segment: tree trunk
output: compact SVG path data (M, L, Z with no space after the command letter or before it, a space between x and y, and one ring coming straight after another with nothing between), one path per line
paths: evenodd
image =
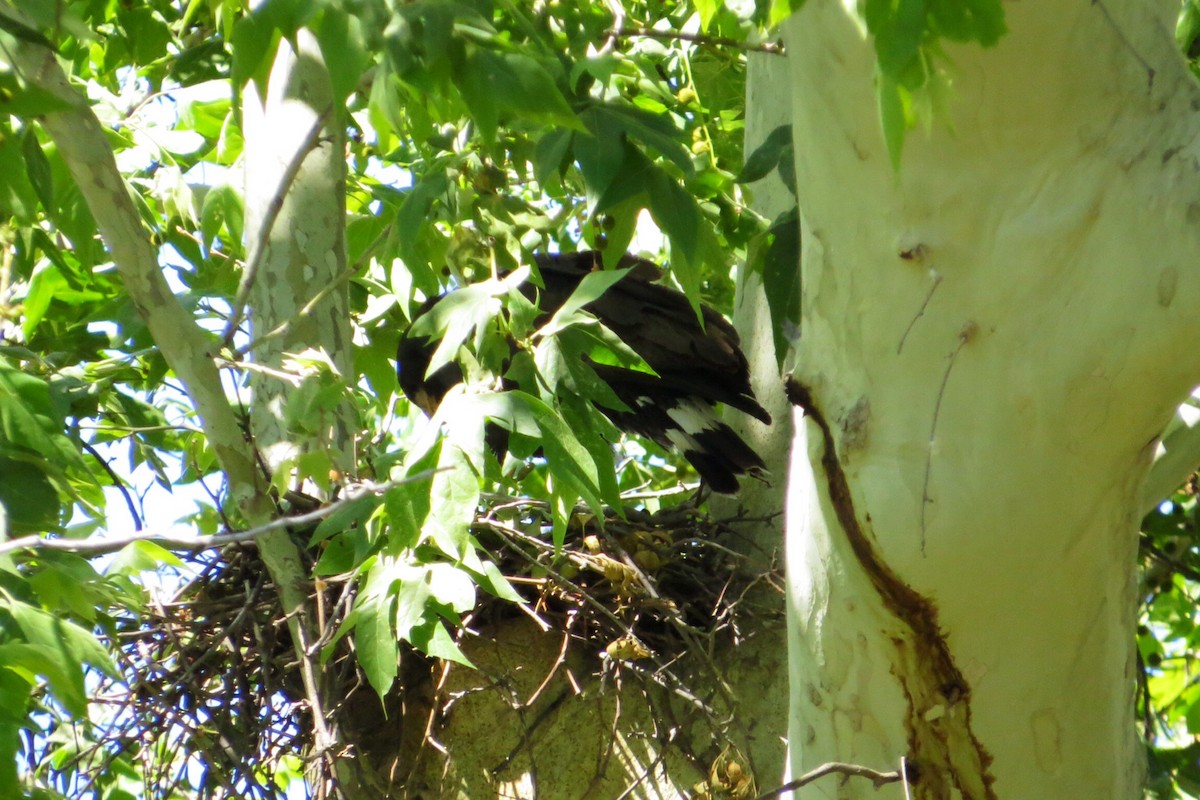
M786 24L802 232L803 326L791 397L800 408L789 488L788 540L791 629L791 763L795 774L832 760L894 770L904 758L914 798L1140 797L1143 767L1133 720L1135 553L1143 486L1163 425L1200 376L1193 342L1199 333L1196 217L1200 216L1195 134L1200 94L1171 38L1177 3L1005 3L1010 31L995 48L945 46L952 91L946 117L908 136L899 173L892 171L881 133L873 87L874 53L842 3L814 0ZM799 797L875 797L869 780L818 780Z
M295 470L305 452L328 459L328 467L315 486L354 477L354 430L346 400L330 411L316 403L304 430L289 429L285 412L290 395L298 386L285 380L287 355L312 350L326 354L333 369L344 376L352 375L351 349L344 236L345 212L344 148L340 124L334 115L331 82L314 38L306 29L296 33L295 45L282 40L265 90L253 83L247 85L244 104L246 241L247 262L235 307L235 316L248 301L253 361L267 368L254 375L251 426L255 444L270 471ZM373 796L361 789L354 759L344 758L344 735L332 721L334 708L342 700L330 691L329 671L319 666L313 645L321 636L312 604L310 571L297 540L286 530L259 537L258 550L279 592L297 654L304 694L313 721L313 766L309 778L317 796L327 796L335 774L340 793L348 798ZM294 477L285 476L286 487L314 491L312 483L297 485Z

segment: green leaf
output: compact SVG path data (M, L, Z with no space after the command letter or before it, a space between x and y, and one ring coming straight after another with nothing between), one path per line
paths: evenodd
M442 447L438 466L443 470L434 475L431 496L438 498L438 502L433 505L423 527L423 534L429 537L443 553L457 560L463 557L466 549L470 546L469 527L473 521L478 507L480 489L479 480L464 450L455 444Z
M212 248L216 239L223 229L228 232L226 245L236 245L242 240L244 209L242 196L236 189L228 184L223 183L210 189L205 193L202 205L200 218L201 226L201 237L205 247Z
M431 374L452 360L460 347L473 333L478 326L485 324L500 311L499 286L491 281L464 287L446 295L415 322L409 334L436 340L439 344L432 357L426 375Z
M33 685L13 672L0 668L0 722L22 722L25 718Z
M20 40L43 46L52 50L55 50L54 44L39 31L25 24L21 21L0 10L0 29ZM23 13L29 14L32 9L21 8ZM28 3L19 3L19 6L26 6ZM44 6L41 11L47 11Z
M71 622L61 619L38 608L16 600L10 600L6 603L0 602L10 613L29 642L57 652L65 669L79 671L79 684L82 692L82 664L87 663L113 677L117 675L108 652L91 633Z
M1007 30L1002 0L928 0L931 29L938 35L956 41L974 41L985 47L994 46ZM1189 4L1185 4L1185 14L1187 8ZM1181 23L1184 15L1180 16Z
M926 34L927 24L925 0L865 0L862 6L864 20L869 32L873 35L879 70L894 80L907 70L917 57Z
M15 216L21 219L31 219L35 211L38 196L30 182L28 161L17 138L0 127L0 213L4 216ZM0 113L15 113L4 103L0 103ZM0 95L8 88L3 86L2 74L0 72Z
M392 624L392 601L390 596L378 597L371 596L354 609L355 622L354 631L355 648L359 662L370 684L381 698L387 693L395 679L398 670L399 656L397 641Z
M574 137L573 133L566 129L552 129L546 133L538 140L533 161L535 180L544 187L552 183L562 168Z
M443 623L435 619L413 631L411 640L414 646L432 657L454 662L474 669L472 662L464 655Z
M309 545L311 547L339 532L362 527L369 518L383 502L382 498L372 493L366 493L359 497L344 503L336 510L319 523L310 538Z
M140 65L148 65L164 57L172 38L171 30L159 12L148 5L142 5L119 9L117 15L117 21L124 30L130 49L130 55L134 63Z
M475 608L476 598L475 584L469 573L462 568L441 562L428 565L427 578L431 597L459 613L465 613Z
M899 84L880 71L877 75L877 95L882 131L889 159L894 172L899 172L903 146L907 131L907 123L904 100L901 94L902 90Z
M551 337L568 327L578 324L585 319L594 320L591 315L582 312L582 308L595 300L624 277L630 269L592 271L584 276L576 288L539 332L543 337Z
M559 126L580 131L586 130L567 102L552 76L540 62L527 55L511 52L500 52L479 48L470 54L464 65L459 88L484 140L490 142L494 140L497 127L502 116L511 115L539 124Z
M1200 34L1200 3L1196 0L1185 0L1176 24L1175 35L1176 45L1182 53L1189 53L1193 43Z
M137 600L131 602L125 588L128 584L111 579L117 575L109 564L106 568L107 576L101 576L85 558L69 553L44 554L42 568L28 574L28 581L42 607L57 615L69 615L91 628L102 615L102 611L122 603L136 607Z
M38 675L47 680L54 697L72 715L84 715L88 709L88 700L84 693L83 672L59 652L42 645L14 642L0 645L0 669L9 669L28 681Z
M326 576L353 572L362 565L374 550L373 539L365 528L357 528L340 532L328 539L314 568L314 574Z
M66 110L70 108L69 102L51 91L20 79L13 73L0 70L0 113L15 116L26 120L53 112Z
M31 184L44 208L48 210L54 208L53 180L50 165L41 147L33 128L28 128L22 136L22 150L25 160L27 175Z
M619 105L614 103L596 106L592 108L588 128L596 127L607 132L618 131L630 141L639 142L654 150L676 166L686 176L690 176L694 170L691 155L681 142L684 133L678 128L668 113L655 114L633 105Z
M700 16L701 31L707 31L714 17L724 4L723 0L695 0L695 6Z
M563 419L550 407L538 398L522 393L513 393L523 401L540 428L543 448L551 474L563 481L593 508L599 510L602 506L599 497L601 492L597 467L587 450L581 445Z
M1189 734L1194 736L1200 733L1200 691L1192 691L1189 703L1184 714L1184 719L1187 730Z
M397 570L398 579L395 584L395 626L396 634L401 640L410 641L414 629L430 619L429 604L431 593L428 577L427 568L410 566L405 565Z
M613 455L612 442L617 440L615 428L594 406L583 397L572 393L560 395L559 406L560 414L575 437L588 453L596 467L596 473L600 497L610 507L619 508L621 502ZM580 362L578 368L580 372L593 372L590 368ZM605 386L607 394L612 395L611 389ZM608 433L607 439L602 430ZM597 380L598 385L604 383Z
M335 98L335 105L341 105L356 88L371 60L371 55L367 50L361 22L358 17L340 8L327 5L315 30L317 39L329 72Z
M32 710L31 698L34 684L15 672L4 668L0 660L0 797L26 797L21 791L16 766L20 743L19 732L28 726L27 714Z
M671 244L672 272L695 309L699 308L700 269L702 260L701 243L702 216L696 200L668 175L657 169L650 172L648 178L649 196L648 209L656 224L668 237Z
M774 129L746 159L741 171L734 180L739 183L752 183L765 177L773 170L785 163L791 163L793 156L792 125L786 124Z
M135 541L121 549L105 569L110 574L136 575L146 572L155 572L166 566L181 569L185 567L184 563L177 555L157 544L147 541Z
M24 460L14 460L0 456L0 475L4 476L0 483L0 502L7 510L8 524L14 532L22 535L40 533L57 528L62 520L63 505L53 484L42 469L35 464Z
M393 552L398 552L417 543L431 507L430 498L432 480L406 483L388 490L383 497L387 515L387 527L388 545ZM410 476L435 468L439 460L443 440L438 438L424 456L406 465L406 474Z
M595 213L600 205L600 199L605 196L624 165L627 149L624 132L618 122L610 115L606 115L593 108L582 113L581 118L588 127L588 134L574 136L573 151L584 179L590 212Z
M437 171L426 174L409 190L396 215L396 234L400 247L400 256L409 262L420 262L420 256L417 244L420 239L421 228L427 224L433 202L449 190L449 182L444 171Z
M0 445L14 445L39 455L42 463L54 469L83 468L82 457L67 437L61 433L64 423L61 411L52 402L50 387L45 381L12 368L6 363L0 361Z
M805 0L769 0L770 4L767 19L767 28L774 28L803 7Z
M37 644L11 642L0 645L0 669L8 669L27 679L40 676L46 679L55 698L72 715L79 716L86 713L87 701L84 689L83 672L78 661L64 655L59 649Z
M265 88L273 59L282 37L266 14L262 13L260 9L240 17L234 26L230 42L233 56L232 78L236 85L241 86L253 79L261 88Z
M516 603L523 602L523 598L513 589L512 585L496 565L490 561L482 561L482 572L476 575L475 581L478 586L493 595L503 600Z
M800 288L800 223L798 209L793 209L775 220L770 229L751 244L747 260L749 267L761 275L770 313L777 363L781 368L787 355L799 336L801 295Z

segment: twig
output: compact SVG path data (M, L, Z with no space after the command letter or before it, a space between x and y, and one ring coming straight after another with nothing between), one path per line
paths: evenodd
M951 372L962 349L974 336L976 329L975 323L967 322L960 330L958 337L958 344L950 354L935 401L928 443L919 522L921 553L925 552L927 528L927 506L934 501L928 493L931 482L933 455L941 409Z
M605 0L608 6L610 11L613 15L613 23L610 29L609 35L604 44L597 53L597 57L602 57L612 52L615 48L617 40L620 36L620 31L624 28L624 24L626 19L626 12L620 0Z
M281 323L273 329L256 338L234 351L236 355L242 355L272 339L276 338L290 330L295 321L309 316L320 302L358 271L360 265L356 264L351 266L335 277L318 291L293 317Z
M289 384L295 388L299 387L303 381L303 376L271 368L255 362L237 361L220 357L214 357L213 361L219 366L249 372L254 372L268 377L272 377Z
M99 555L114 552L136 542L146 541L173 551L192 552L223 547L230 544L249 543L266 534L293 526L303 526L326 518L347 504L361 498L364 493L379 494L398 486L427 479L436 473L453 467L441 467L381 484L365 482L356 485L361 491L349 495L344 499L308 513L278 518L260 526L243 531L196 537L184 537L144 532L127 536L101 539L76 540L32 535L0 543L0 555L19 550L54 551Z
M198 427L180 424L174 424L143 426L124 426L108 423L101 425L92 425L82 424L75 426L80 431L102 431L106 433L119 433L129 435L140 433L169 432L179 431L203 434L203 429Z
M282 175L275 193L267 207L252 249L249 254L227 328L222 338L223 347L231 348L233 338L242 320L249 297L263 260L275 221L282 208L287 194L295 180L307 156L318 144L321 131L332 110L328 109L316 116L310 129L296 150Z
M902 776L899 771L883 772L859 765L839 762L828 762L781 786L758 796L755 800L769 800L806 785L824 776L835 773L850 776L865 777L871 779L877 788L882 785L902 781Z
M549 684L561 666L565 663L570 643L570 630L564 629L560 651L554 663L540 684L527 700L519 704L518 710L531 708L541 694Z
M932 282L928 292L918 311L912 319L903 334L899 342L897 349L897 356L901 353L905 343L909 335L919 319L924 315L933 297L934 293L942 281L942 275L935 269L930 269L930 275Z
M94 446L87 442L82 442L83 448L99 463L102 468L110 477L113 484L122 496L132 517L136 531L143 531L144 523L139 514L133 499L124 483L111 466L95 448Z
M290 330L295 321L310 315L317 305L335 289L352 277L367 264L374 252L390 233L395 223L389 223L366 248L356 262L345 269L324 286L290 319L286 320L273 329L261 335L234 351L236 355L243 355L264 343L285 333Z
M696 44L730 48L779 55L785 55L783 44L776 41L753 44L728 37L710 36L671 30L667 31L641 27L617 27L611 35L617 37L641 37L669 41L677 40L691 42Z
M489 769L489 774L494 777L499 775L517 758L521 751L528 747L535 731L544 723L550 719L553 715L572 694L569 689L563 689L549 704L536 715L532 723L524 726L520 737L517 742L505 757L497 764Z

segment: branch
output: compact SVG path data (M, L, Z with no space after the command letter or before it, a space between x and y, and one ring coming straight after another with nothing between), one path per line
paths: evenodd
M837 762L828 762L781 786L758 796L755 800L769 800L804 786L824 776L836 773L850 776L865 777L872 780L876 788L886 784L902 781L901 771L881 772L859 765Z
M274 195L266 209L246 264L227 328L222 338L223 347L232 349L232 340L242 320L247 303L261 265L275 221L283 206L287 194L295 180L307 156L319 142L320 134L332 110L327 109L316 116L308 132L297 148L282 174Z
M131 197L130 191L119 171L105 132L83 95L74 89L50 48L21 41L13 51L13 66L26 81L63 102L63 109L44 114L38 120L55 143L94 218L125 289L168 365L180 380L203 425L204 431L229 481L231 493L248 520L265 520L271 510L264 482L257 469L252 447L245 441L235 413L225 395L218 372L209 355L214 345L171 291L158 264L157 253Z
M251 529L207 536L185 537L143 531L122 537L77 540L33 535L0 543L0 555L20 550L68 552L93 556L111 553L138 542L148 542L172 551L183 552L195 552L223 547L227 545L252 543L263 535L293 527L303 526L320 521L367 494L381 494L395 487L431 478L435 473L453 468L442 467L380 484L364 481L353 486L357 490L343 499L304 514L282 517Z
M1159 444L1159 449L1143 487L1139 515L1143 516L1151 511L1166 498L1170 496L1200 465L1200 410L1189 404L1183 404L1178 408L1175 417L1165 430Z
M782 43L774 41L754 44L728 37L713 36L668 30L667 31L641 27L622 27L612 30L613 37L641 37L667 41L686 41L701 45L706 45L779 55L785 55Z

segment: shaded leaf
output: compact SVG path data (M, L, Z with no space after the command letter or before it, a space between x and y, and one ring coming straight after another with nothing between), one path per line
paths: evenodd
M742 169L735 180L740 183L752 183L765 177L772 171L786 162L791 162L793 158L792 127L789 123L775 128L746 159Z
M54 208L54 198L52 173L49 163L33 129L29 127L22 136L22 149L25 160L27 175L32 186L44 208L49 210Z

